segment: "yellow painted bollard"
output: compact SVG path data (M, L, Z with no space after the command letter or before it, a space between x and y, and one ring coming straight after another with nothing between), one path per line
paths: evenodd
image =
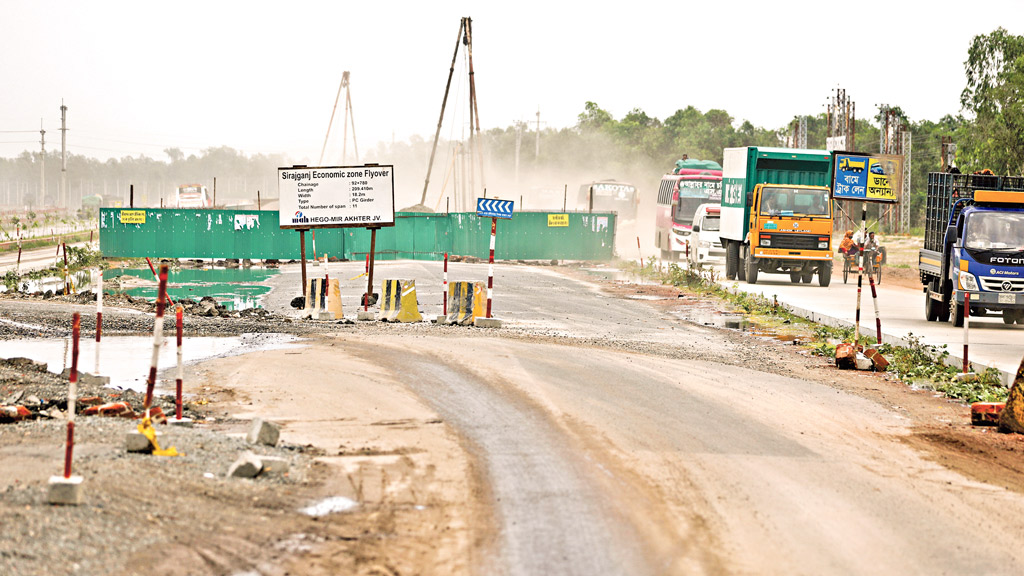
M339 279L331 279L326 283L323 278L312 278L307 280L307 285L305 297L305 303L303 311L318 318L322 313L332 319L341 319L343 315Z
M450 282L448 286L448 314L446 318L446 324L457 324L461 325L472 324L474 317L474 295L476 291L473 283L467 282Z
M418 308L414 280L405 281L399 280L383 280L381 289L382 297L380 311L378 315L378 320L392 322L418 322L423 320Z

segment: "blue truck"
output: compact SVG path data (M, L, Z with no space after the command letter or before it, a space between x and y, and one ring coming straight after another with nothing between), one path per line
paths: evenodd
M970 316L985 316L999 314L1005 324L1024 324L1024 177L975 174L929 173L926 203L926 225L924 246L919 255L919 270L925 296L925 314L928 321L950 321L956 326L962 326L964 319L964 303L970 301Z

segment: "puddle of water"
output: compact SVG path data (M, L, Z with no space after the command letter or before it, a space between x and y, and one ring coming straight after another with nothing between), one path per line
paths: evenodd
M63 290L64 286L64 280L59 277L47 277L38 279L23 279L18 286L19 290L30 293L52 291ZM71 279L77 293L78 292L91 289L91 278L89 270L71 273ZM8 288L4 285L0 285L0 292L6 292Z
M328 498L305 508L300 509L300 512L310 516L317 517L325 516L332 513L344 512L352 509L358 506L358 503L348 498L339 496Z
M625 298L636 300L654 301L661 300L675 300L677 297L671 297L656 295L630 295Z
M103 338L100 353L100 375L110 377L112 387L145 392L153 346L151 336L112 336ZM184 339L182 348L184 364L193 364L207 359L257 351L299 347L299 337L282 334L244 334L237 337L193 337ZM71 364L70 338L51 339L0 341L0 358L26 357L38 362L45 362L50 372L60 373ZM177 348L174 338L165 338L159 355L158 368L163 372L158 375L157 390L174 390L177 359ZM80 341L79 371L93 373L95 369L95 339L84 339Z
M276 269L236 268L208 268L206 269L179 269L170 271L168 279L168 294L175 300L186 298L194 300L198 300L205 296L211 296L230 310L239 310L261 307L260 298L270 291L270 287L261 284L280 272ZM104 271L105 282L117 278L122 278L122 292L132 296L155 300L157 293L157 286L150 269L129 269L119 268ZM133 277L126 281L123 276Z

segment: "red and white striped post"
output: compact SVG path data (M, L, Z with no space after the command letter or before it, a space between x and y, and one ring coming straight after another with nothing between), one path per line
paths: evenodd
M494 257L496 234L496 226L497 218L492 217L489 257L488 280L486 318L491 318L493 284L494 264Z
M970 305L969 304L971 293L965 291L964 311L963 332L963 371L966 375L970 370L970 365L968 352L969 342Z
M877 342L880 346L882 342L882 335L878 300L876 290L876 285L873 279L873 273L869 272L868 276L872 297L876 321L876 326Z
M155 280L159 283L160 279L149 257L145 257L150 268ZM173 301L165 291L164 296L168 304L173 305ZM165 269L167 265L162 265L161 270Z
M77 395L78 362L80 330L80 314L76 311L73 315L72 332L72 363L69 378L69 385L67 403L68 416L64 471L63 478L71 479L74 438L74 421Z
M102 327L103 301L103 272L101 267L97 271L97 281L96 285L97 299L96 325L95 342L95 361L94 374L100 375L100 351Z
M175 418L180 421L182 418L182 400L183 378L183 353L182 349L183 331L183 307L179 304L176 308L176 326L177 360L176 395Z
M364 312L368 310L369 301L372 288L368 286L368 290L366 294L363 299L364 307ZM371 253L367 252L366 257L366 262L364 271L368 276L370 267L370 254Z
M641 249L640 240L638 235L637 240L638 252L640 263L641 269L644 267Z
M864 243L867 234L866 229L866 211L867 203L863 202L861 226L861 239L858 245L859 250L858 267L858 278L856 303L855 326L854 348L857 349L859 345L861 308L861 301L864 269L863 265Z
M144 403L146 418L149 418L157 374L157 369L160 350L163 340L163 329L168 269L166 264L162 264L160 269L159 276L159 282L155 323L154 327L153 350Z
M443 292L442 296L443 304L443 314L447 317L448 273L448 253L446 252L444 253L443 278Z

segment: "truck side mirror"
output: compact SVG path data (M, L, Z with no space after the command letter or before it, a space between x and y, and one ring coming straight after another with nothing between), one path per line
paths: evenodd
M947 226L946 232L944 238L944 244L949 244L953 242L957 237L957 228L954 224L950 226Z
M692 226L692 232L700 232L700 225L696 223Z

